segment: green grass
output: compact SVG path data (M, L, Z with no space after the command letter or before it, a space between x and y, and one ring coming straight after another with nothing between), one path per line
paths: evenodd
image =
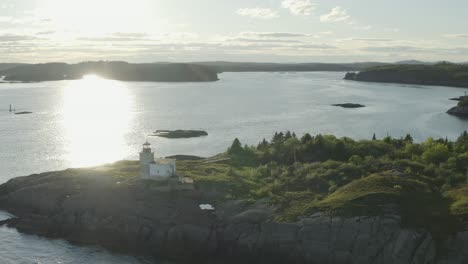
M468 185L463 186L457 189L453 190L447 192L447 196L452 199L453 202L450 207L451 213L464 219L464 221L468 222Z

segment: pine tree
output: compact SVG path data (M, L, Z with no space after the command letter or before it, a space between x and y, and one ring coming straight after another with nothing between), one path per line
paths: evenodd
M228 150L228 153L231 154L239 154L243 152L242 144L238 138L236 138L233 142L231 146Z

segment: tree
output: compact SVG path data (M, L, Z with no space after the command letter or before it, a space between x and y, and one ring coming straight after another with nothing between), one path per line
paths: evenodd
M312 141L313 138L312 137L309 133L306 133L301 139L301 143L304 144L308 143L308 142Z
M376 135L374 132L372 139L374 141L376 141L377 140Z
M275 133L275 135L274 135L272 140L272 144L276 145L281 144L284 142L284 136L283 132L279 132L281 133Z
M463 107L463 108L468 107L468 97L464 97L464 99L458 103L458 106Z
M413 144L414 141L411 135L409 134L408 133L404 139L404 142L407 144Z
M268 143L265 138L264 140L263 138L263 141L262 142L258 144L257 149L259 150L263 150L267 149L269 144Z
M444 162L448 159L450 154L447 146L440 143L436 143L432 145L431 145L426 149L422 155L422 157L426 162L436 164L441 164L439 163Z
M299 140L296 138L292 137L287 140L286 140L284 144L287 150L288 151L293 154L294 162L297 162L297 158L296 153L297 149L300 145L301 144Z
M231 146L228 150L228 154L241 154L243 152L243 148L241 143L239 139L237 137L233 142Z

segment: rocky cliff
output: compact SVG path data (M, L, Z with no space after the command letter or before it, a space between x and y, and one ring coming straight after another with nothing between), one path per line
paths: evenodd
M428 231L402 228L400 216L393 214L370 216L340 217L316 213L291 223L278 223L273 220L274 209L267 202L227 201L218 199L201 191L173 191L166 189L160 183L139 181L135 176L130 178L121 176L134 170L122 166L117 169L106 167L87 169L77 169L33 175L14 179L0 186L0 208L14 214L18 217L9 221L9 225L21 231L49 237L57 237L76 242L96 244L137 254L146 254L193 263L383 263L468 263L468 232L456 234L450 239L442 242L446 250L440 254L440 242L436 242ZM215 211L204 211L198 206L203 203L209 203L217 207Z

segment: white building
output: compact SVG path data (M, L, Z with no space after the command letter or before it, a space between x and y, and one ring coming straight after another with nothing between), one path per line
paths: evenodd
M176 176L176 159L165 159L161 158L155 160L154 156L154 152L152 152L150 143L146 142L143 146L143 148L140 154L140 175L142 179L159 180L165 180Z

